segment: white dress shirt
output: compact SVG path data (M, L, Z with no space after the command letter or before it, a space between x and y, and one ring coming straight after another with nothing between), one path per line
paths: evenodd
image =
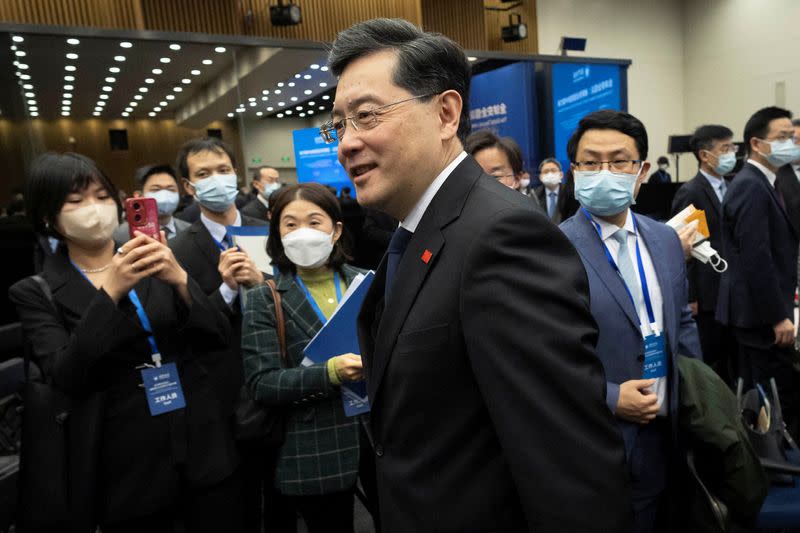
M663 299L658 280L649 251L643 239L638 239L639 248L655 320L655 326L659 333L663 335ZM593 220L600 226L602 240L615 260L619 252L619 243L613 236L620 228L616 225L605 221L592 215ZM632 214L629 208L623 228L628 232L627 242L630 259L636 273L635 277L641 290L640 276L637 264L636 249L637 238L634 230ZM657 378L657 382L651 390L658 395L659 407L659 416L666 416L668 406L666 401L667 387L667 377ZM643 337L649 335L653 332L644 302L641 302L637 309Z
M438 191L452 172L467 156L466 152L462 151L451 163L447 165L428 187L415 205L401 222L400 226L412 233L416 231L418 225L429 205L432 201Z
M712 187L721 204L723 198L723 194L721 188L723 183L723 179L713 176L705 171L700 169L701 174L703 175Z
M200 219L215 241L221 243L225 237L227 230L226 226L218 223L206 217L202 212ZM230 287L223 281L219 288L220 293L224 300L230 306L238 294L237 290ZM242 225L241 213L237 210L236 221L231 225L237 227Z
M772 171L760 163L752 159L748 159L747 162L751 164L760 170L766 177L773 188L775 187L776 173Z

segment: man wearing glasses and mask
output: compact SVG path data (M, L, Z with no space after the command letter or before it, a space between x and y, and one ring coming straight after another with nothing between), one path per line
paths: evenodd
M370 426L377 474L381 526L384 533L443 531L621 531L626 525L629 507L622 443L604 402L604 377L593 350L597 332L590 313L587 278L573 247L528 199L488 176L462 146L470 125L466 108L471 70L461 47L442 35L426 33L404 20L375 19L353 26L337 35L329 59L332 72L339 78L330 122L320 128L325 139L339 138L338 157L356 187L359 204L381 210L401 221L367 295L359 317L359 336L371 406Z
M579 252L589 277L592 311L599 328L597 355L603 364L607 381L606 401L624 438L632 489L635 532L673 531L670 512L669 475L677 439L671 421L677 416L678 402L677 354L702 357L696 327L688 305L685 260L680 240L672 228L640 215L634 215L630 208L650 166L646 160L648 145L646 129L639 120L624 112L605 110L585 115L566 147L574 175L575 195L581 206L578 212L560 226Z

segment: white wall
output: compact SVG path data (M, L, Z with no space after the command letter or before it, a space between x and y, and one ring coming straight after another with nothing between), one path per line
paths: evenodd
M240 126L245 164L240 165L242 171L262 165L273 166L279 170L282 183L297 183L297 177L292 135L292 130L307 128L316 124L311 120L290 118L280 119L244 119L243 128ZM252 173L247 171L247 182L249 183ZM262 160L260 164L252 162L254 158ZM287 156L289 161L284 160Z
M685 0L685 91L686 127L689 132L701 124L714 123L725 125L734 130L734 140L742 140L744 126L749 116L758 109L770 105L777 105L792 110L796 115L800 114L800 38L797 33L800 26L800 0ZM783 91L779 88L781 83L785 86Z
M628 110L645 124L649 138L649 159L654 163L658 156L666 154L668 135L686 133L684 106L684 8L681 0L537 0L537 21L539 54L557 54L561 36L587 37L587 49L585 53L571 53L569 55L632 59L628 74ZM683 160L693 159L690 155L681 159L681 175L685 176ZM706 0L686 0L692 3L700 3Z

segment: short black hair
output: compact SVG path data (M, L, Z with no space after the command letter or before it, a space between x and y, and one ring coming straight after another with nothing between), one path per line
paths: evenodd
M342 223L342 233L339 239L335 244L326 265L335 270L340 270L342 265L351 258L348 252L349 248L349 237L344 225L344 217L338 199L326 186L313 182L306 182L285 187L270 195L269 203L270 207L270 225L267 243L267 251L273 263L281 272L296 274L296 267L288 258L285 253L280 235L280 219L283 211L292 201L300 199L310 202L318 206L332 219L334 226L338 223Z
M406 20L400 19L377 18L356 24L338 34L332 45L328 60L332 73L338 78L349 64L362 57L383 50L394 50L397 54L397 62L392 77L393 83L414 95L436 95L448 90L456 90L460 95L463 103L457 135L463 144L470 130L469 109L469 93L471 74L469 63L461 46L440 33L426 32ZM420 100L429 101L432 96Z
M733 138L733 132L728 127L721 125L702 125L696 129L689 141L689 145L699 163L701 160L699 154L702 150L710 151L713 147L714 141L721 141Z
M792 123L794 127L800 127L800 118L796 118L792 120Z
M665 156L659 156L657 160L657 163L658 165L663 164L669 165L669 159Z
M267 165L262 165L253 170L252 181L260 181L261 179L261 171L265 169L269 169L276 170L275 167L274 167Z
M168 164L164 163L162 164L148 165L137 168L135 175L136 180L139 186L143 188L150 177L157 174L168 174L174 179L180 190L180 185L174 168Z
M515 175L519 175L523 170L522 152L518 144L512 138L508 137L500 138L492 132L488 130L480 130L470 134L466 140L465 147L465 151L473 156L479 152L489 148L497 148L505 154Z
M559 160L553 157L548 157L541 161L538 167L538 170L540 174L544 165L549 163L554 164L556 165L559 170L563 172L563 169L561 164Z
M218 138L214 137L205 137L201 138L192 139L183 144L179 150L175 165L179 172L181 177L187 179L189 178L189 171L187 161L188 156L205 151L209 151L217 153L225 153L229 158L233 167L237 167L235 154L229 145Z
M581 119L577 128L568 141L567 149L569 160L575 163L578 145L585 131L596 129L608 129L618 131L633 138L639 153L638 158L646 161L648 150L648 138L646 129L641 121L629 113L613 110L600 110L588 114Z
M748 120L744 129L744 142L749 154L750 150L750 142L753 137L762 139L768 135L769 129L769 124L772 120L784 118L792 119L792 113L785 109L773 106L770 106L759 110L752 115Z
M119 216L123 211L117 188L97 166L94 161L80 154L68 152L64 153L48 152L37 157L31 165L24 195L25 201L26 213L35 231L40 234L62 238L55 228L57 217L70 194L84 190L93 181L103 186L116 203Z

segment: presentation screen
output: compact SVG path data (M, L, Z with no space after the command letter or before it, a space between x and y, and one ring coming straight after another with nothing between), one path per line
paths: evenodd
M345 186L351 186L345 170L338 161L337 157L338 141L331 144L325 144L317 128L307 128L293 131L293 141L297 173L299 182L315 182L335 187L338 191Z
M581 118L590 112L603 109L621 109L622 105L620 75L620 65L608 64L557 63L552 65L552 99L554 144L555 156L564 165L568 164L567 143Z

